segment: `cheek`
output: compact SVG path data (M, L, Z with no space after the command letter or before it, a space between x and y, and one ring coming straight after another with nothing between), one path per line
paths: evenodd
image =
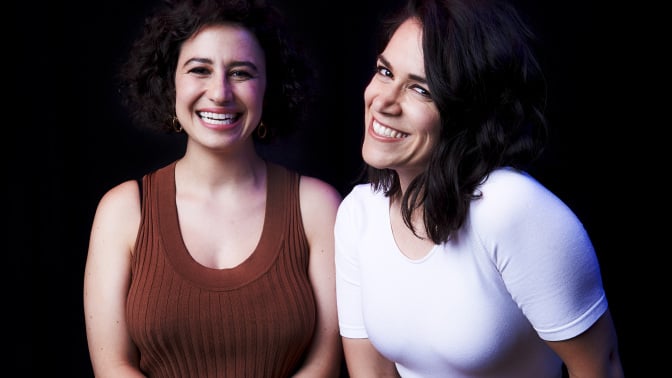
M178 101L183 100L181 101L186 101L193 98L195 92L199 91L198 90L197 86L192 82L188 80L183 80L177 79L175 82L176 100Z
M440 129L441 125L438 110L432 106L422 106L420 107L416 107L413 112L413 118L418 126L418 131L424 134L429 138L436 139L440 136Z
M266 84L262 82L260 83L255 84L257 85L253 85L252 89L255 98L259 99L259 101L263 102L265 96L266 88Z
M376 79L375 74L370 80L365 88L364 93L364 102L367 107L371 105L376 95L380 93L382 88L379 86L381 85Z
M263 107L263 103L265 94L265 84L260 82L249 82L244 85L237 87L234 91L234 96L241 100L249 106L257 108Z
M364 102L366 106L370 105L372 100L373 94L373 83L369 83L365 89L364 94Z

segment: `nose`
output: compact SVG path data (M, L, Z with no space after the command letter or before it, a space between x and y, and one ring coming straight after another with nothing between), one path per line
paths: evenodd
M207 93L208 98L212 101L216 103L224 103L230 101L233 97L232 86L226 75L213 75L213 76L209 83Z
M365 91L365 96L370 97L371 99L371 108L377 112L392 115L397 115L401 112L400 99L400 90L397 86L391 85L377 85L372 83Z

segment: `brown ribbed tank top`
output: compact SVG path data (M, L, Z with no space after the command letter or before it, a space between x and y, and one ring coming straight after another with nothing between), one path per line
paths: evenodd
M255 251L241 265L228 269L213 269L201 265L191 257L182 239L178 221L174 174L175 162L143 177L142 219L132 261L132 276L126 311L129 331L140 352L140 368L150 377L288 377L299 367L312 337L316 321L316 306L308 276L309 248L303 227L299 204L299 174L269 162L267 172L267 199L263 230Z

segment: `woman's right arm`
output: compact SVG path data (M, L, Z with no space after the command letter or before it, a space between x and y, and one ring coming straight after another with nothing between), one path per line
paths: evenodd
M365 209L371 197L367 196L368 188L361 186L353 189L340 204L338 210L334 228L337 306L340 332L349 378L377 378L400 377L395 364L380 354L370 341L366 332L363 315L358 248L361 242Z
M83 298L87 340L93 370L96 377L142 377L139 367L139 354L129 335L125 317L125 303L130 284L131 255L140 223L140 204L139 187L136 181L127 181L109 190L100 200L93 220L84 275Z

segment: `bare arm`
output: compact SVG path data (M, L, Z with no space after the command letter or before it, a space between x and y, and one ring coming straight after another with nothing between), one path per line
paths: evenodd
M343 337L343 346L348 370L350 378L377 378L400 377L393 362L387 359L378 352L368 339L356 339Z
M339 377L342 358L342 349L338 329L335 290L334 240L333 233L336 212L341 200L340 194L332 187L326 183L314 178L305 176L301 178L300 192L301 212L310 248L309 275L316 299L318 316L315 334L305 364L295 377Z
M125 304L130 282L130 259L140 220L140 207L138 185L133 181L128 181L115 187L105 194L99 204L93 221L85 270L83 295L87 342L95 377L143 377L138 367L139 357L138 352L128 334L125 316Z
M563 359L570 378L620 378L624 377L619 354L615 329L609 310L606 311L598 321L582 334L569 340L546 343Z

